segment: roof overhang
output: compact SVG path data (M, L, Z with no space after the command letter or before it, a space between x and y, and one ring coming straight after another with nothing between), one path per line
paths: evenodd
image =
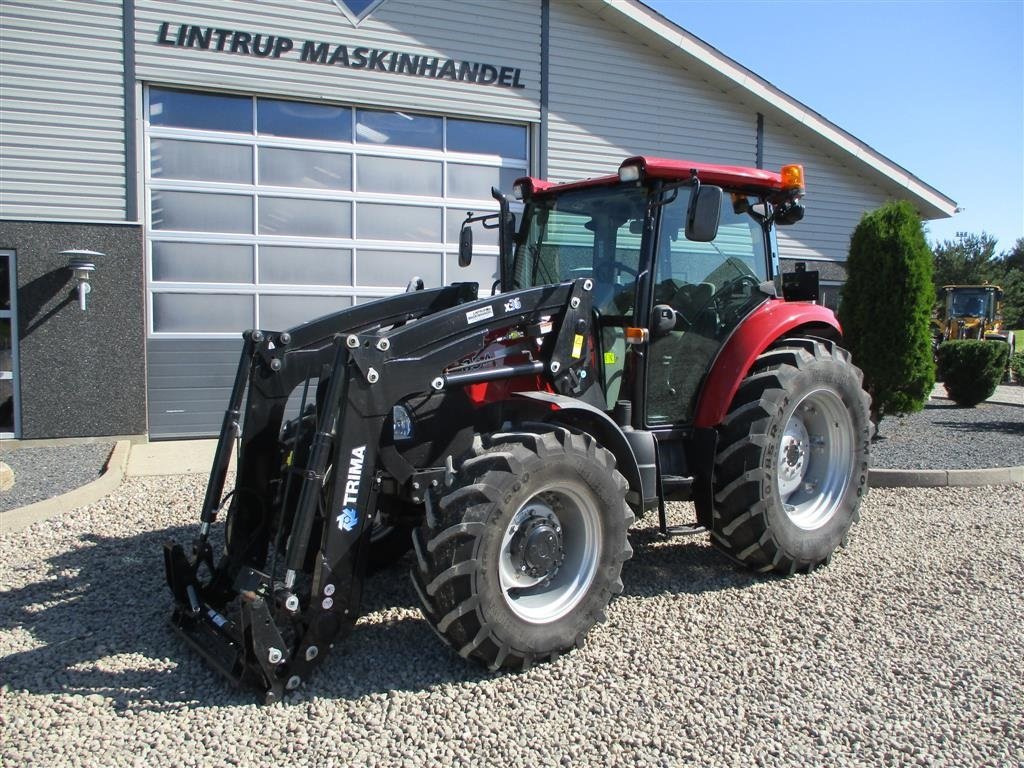
M653 48L668 55L684 54L700 62L756 100L768 105L803 126L913 195L925 219L951 217L957 210L956 202L816 112L661 15L638 0L595 0L584 6L606 21L634 37L642 38Z

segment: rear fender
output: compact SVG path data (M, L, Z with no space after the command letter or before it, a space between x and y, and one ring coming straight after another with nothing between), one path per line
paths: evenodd
M801 329L811 335L839 340L841 336L841 328L832 311L825 307L808 303L771 300L759 306L744 320L726 342L713 364L698 399L693 426L700 428L714 427L722 422L742 381L758 356L776 340Z

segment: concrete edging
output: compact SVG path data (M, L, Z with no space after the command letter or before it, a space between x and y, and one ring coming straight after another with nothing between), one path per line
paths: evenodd
M104 473L94 481L61 495L19 508L0 513L0 531L7 532L19 531L36 522L94 503L118 488L128 472L129 457L131 453L131 440L117 440L105 466ZM1024 466L1002 468L943 470L915 469L911 470L872 468L869 472L869 486L877 488L920 487L967 487L989 485L1009 485L1024 482ZM176 468L166 473L177 474L182 470ZM151 472L142 471L134 473L143 475ZM197 462L206 465L207 461Z
M7 532L19 531L36 522L94 503L119 487L125 475L131 447L130 440L117 440L106 463L103 474L93 481L63 494L22 507L0 513L0 530Z
M872 468L869 472L869 486L877 488L910 487L968 487L988 485L1009 485L1024 482L1024 466L1001 468L942 470L932 470L920 469L908 470Z

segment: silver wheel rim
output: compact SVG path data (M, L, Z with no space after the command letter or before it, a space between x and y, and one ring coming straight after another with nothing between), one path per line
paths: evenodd
M543 488L519 508L504 533L499 556L499 579L503 597L510 610L520 619L535 624L546 624L556 621L571 612L586 595L596 575L600 555L601 525L600 518L589 492L578 486L563 481ZM564 560L556 573L548 579L531 577L514 562L512 542L520 527L534 517L546 518L555 526L561 537Z
M786 514L791 522L802 530L816 530L830 521L839 509L852 478L855 454L854 430L851 415L840 397L834 390L822 388L810 392L800 399L792 410L779 440L776 485Z

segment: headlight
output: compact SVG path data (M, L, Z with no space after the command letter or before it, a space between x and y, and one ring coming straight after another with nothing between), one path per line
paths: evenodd
M412 420L407 410L402 405L395 405L393 408L393 440L398 441L411 439L413 432Z
M641 169L639 165L634 163L633 164L619 166L618 175L621 182L634 182L639 180L641 175Z

